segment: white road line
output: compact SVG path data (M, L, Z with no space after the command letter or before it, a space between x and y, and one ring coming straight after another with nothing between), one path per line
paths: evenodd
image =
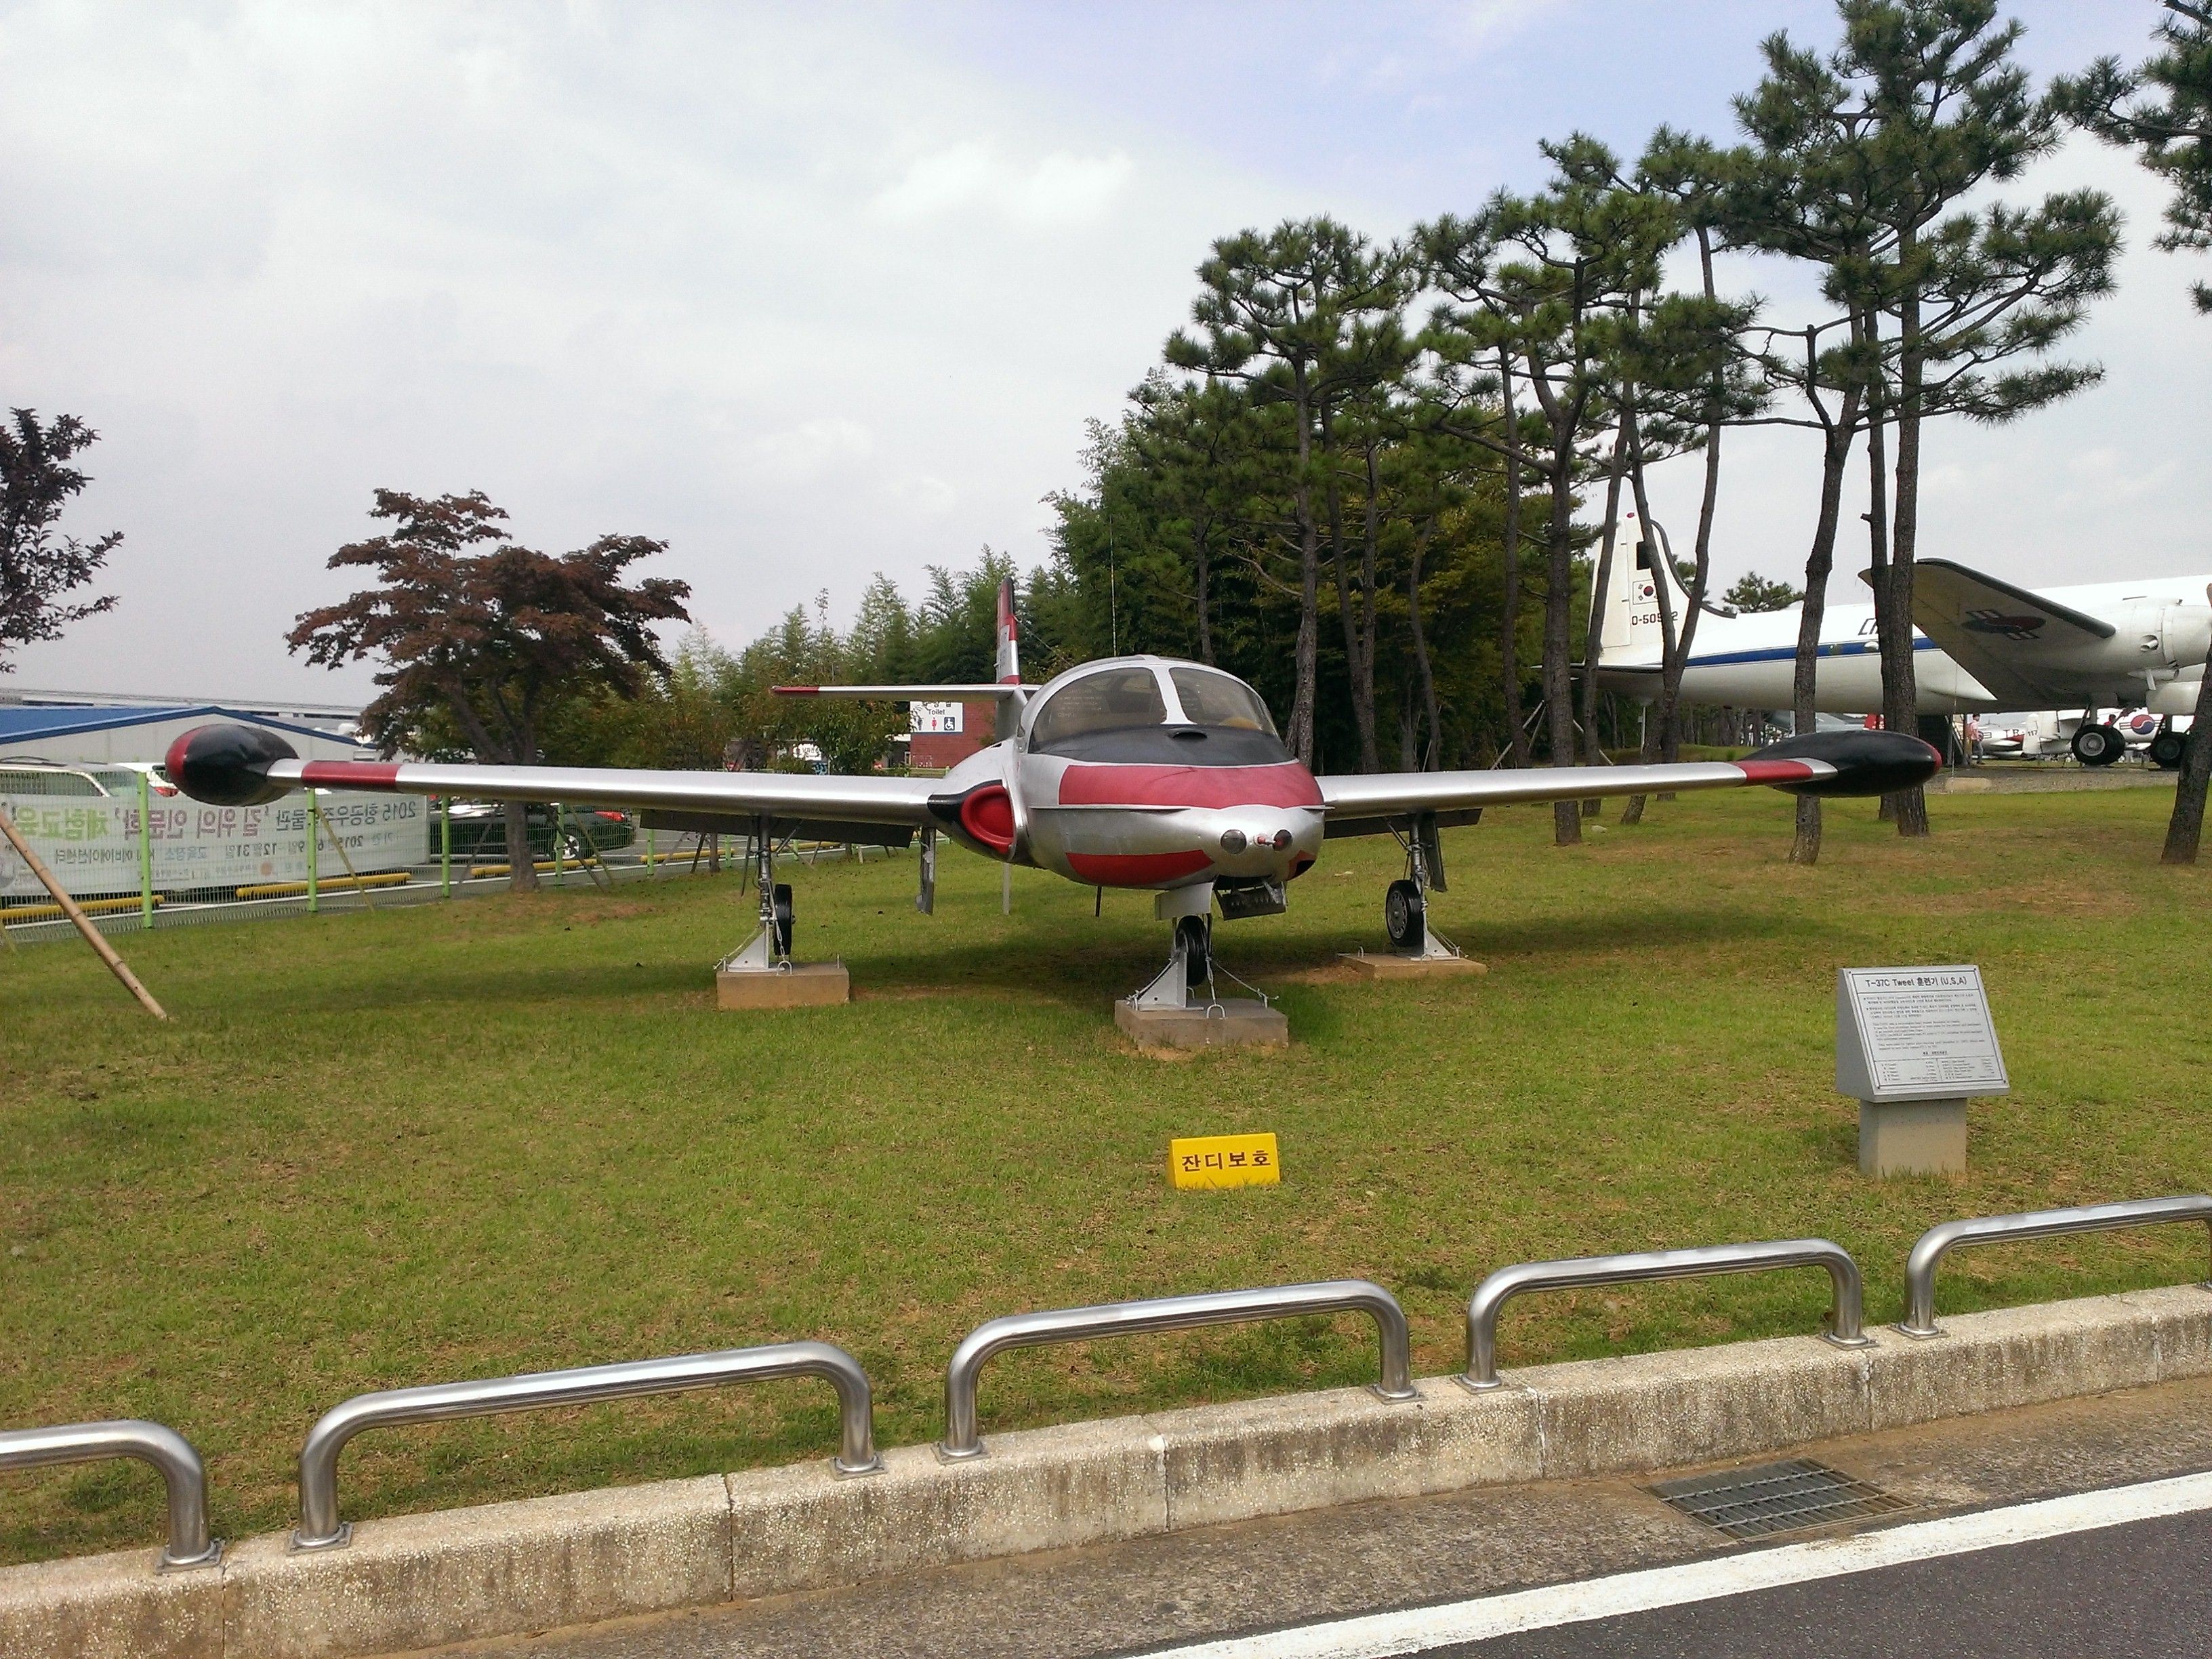
M1516 1632L1666 1607L2212 1508L2212 1472L1905 1525L1843 1538L1824 1540L1435 1607L1369 1615L1264 1634L1213 1641L1153 1654L1150 1659L1378 1659Z

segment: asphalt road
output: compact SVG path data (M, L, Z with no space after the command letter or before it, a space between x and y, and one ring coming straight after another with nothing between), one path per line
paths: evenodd
M2212 1654L2212 1512L2200 1511L1675 1607L1417 1651L1476 1659L1723 1659L1848 1654L1854 1659L2060 1659L2067 1655L2129 1659Z

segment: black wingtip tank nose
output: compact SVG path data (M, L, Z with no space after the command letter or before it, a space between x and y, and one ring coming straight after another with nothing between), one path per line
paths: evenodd
M264 728L231 725L212 725L194 728L178 738L168 750L163 765L172 783L191 799L210 805L242 805L265 804L289 793L289 786L270 780L267 769L276 761L297 758L296 751L278 735Z
M1791 793L1822 797L1878 795L1904 790L1925 783L1941 769L1942 757L1933 747L1910 733L1877 729L1817 732L1790 737L1754 751L1747 761L1818 760L1835 767L1834 775L1802 783L1776 785Z

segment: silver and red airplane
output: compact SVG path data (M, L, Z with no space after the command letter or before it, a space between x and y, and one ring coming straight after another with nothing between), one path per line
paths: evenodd
M1456 952L1428 928L1426 893L1446 887L1438 829L1474 822L1486 805L1762 785L1808 795L1869 795L1911 787L1936 772L1936 751L1908 733L1856 730L1794 736L1737 762L1315 776L1281 742L1262 698L1247 684L1212 666L1148 655L1086 662L1039 686L1021 683L1011 582L1000 593L996 682L985 684L776 687L785 696L916 701L995 700L999 739L938 777L303 761L267 728L210 725L179 737L165 760L168 778L191 798L216 805L258 805L303 787L331 787L517 801L558 800L638 809L647 826L748 836L759 868L761 932L723 967L773 972L789 961L793 922L790 888L774 882L774 848L793 837L902 847L921 838L921 910L933 908L937 837L945 835L994 860L1048 870L1084 885L1155 890L1157 915L1175 925L1170 963L1133 1000L1142 1007L1203 1006L1213 1000L1212 912L1231 920L1284 912L1288 884L1314 866L1328 838L1389 833L1406 849L1406 872L1385 893L1385 930L1396 952L1431 957Z

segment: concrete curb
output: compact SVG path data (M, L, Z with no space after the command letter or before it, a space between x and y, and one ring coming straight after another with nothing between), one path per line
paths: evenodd
M0 1570L0 1659L311 1659L382 1653L862 1581L945 1564L1129 1538L1340 1504L1530 1480L1625 1473L1772 1453L1835 1437L2212 1373L2212 1292L2185 1286L1952 1317L1942 1339L1917 1342L1887 1328L1856 1352L1804 1336L1536 1367L1505 1373L1506 1388L1477 1396L1447 1378L1423 1380L1414 1402L1388 1403L1365 1389L1324 1392L987 1437L988 1457L948 1466L926 1447L889 1450L882 1474L841 1480L822 1460L798 1466L360 1522L347 1550L294 1556L277 1535L239 1544L219 1568L157 1577L151 1550Z

